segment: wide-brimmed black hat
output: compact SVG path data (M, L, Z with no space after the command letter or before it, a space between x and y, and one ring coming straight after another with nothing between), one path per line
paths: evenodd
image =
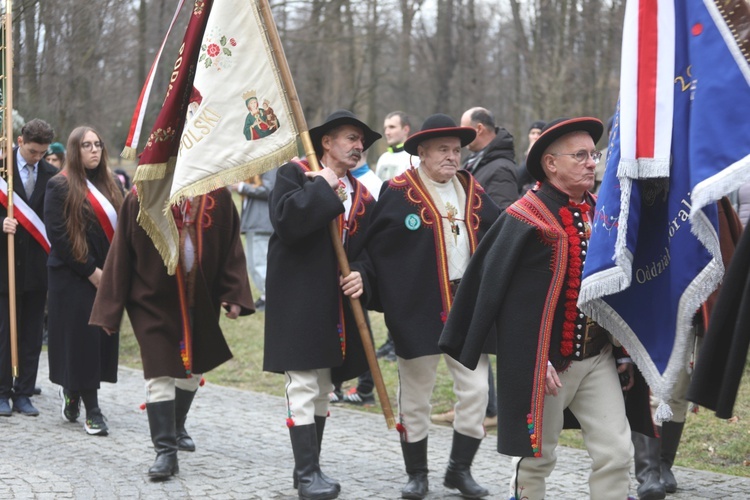
M542 130L541 134L537 140L532 146L527 157L526 164L527 169L534 178L539 181L543 181L546 177L541 161L544 152L550 145L563 136L572 132L581 131L589 133L595 144L599 140L603 132L603 124L599 119L591 117L578 117L576 118L558 118L548 123Z
M322 144L321 146L322 137L329 131L339 126L347 124L353 125L362 129L364 136L363 142L364 150L367 150L374 142L382 137L380 134L374 131L361 121L350 111L342 109L330 114L322 124L309 130L310 137L316 152L319 157L322 155Z
M418 155L418 145L426 140L439 137L458 137L461 141L461 146L464 147L473 141L476 136L476 131L470 127L459 127L451 117L441 113L432 115L425 120L420 131L414 134L407 139L404 144L404 150L413 155Z

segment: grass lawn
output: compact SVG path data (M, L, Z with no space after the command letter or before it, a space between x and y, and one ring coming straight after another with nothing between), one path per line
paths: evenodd
M689 414L676 461L677 465L734 475L750 477L750 388L746 369L746 373L735 407L735 418L726 421L718 419L709 411L705 409ZM263 352L263 332L264 312L234 321L222 317L222 326L234 356L232 360L205 375L206 379L213 383L282 396L283 392L283 379L281 375L262 372ZM433 396L433 414L448 410L453 405L452 382L445 365L441 362L436 386ZM140 368L140 359L138 347L126 316L122 325L120 362L127 366ZM394 413L398 412L396 401L397 372L395 363L381 361L380 366ZM385 341L386 331L382 315L378 313L370 313L376 348ZM583 447L579 431L564 431L561 444L579 448ZM362 409L374 413L380 413L380 406ZM357 381L349 381L345 389Z

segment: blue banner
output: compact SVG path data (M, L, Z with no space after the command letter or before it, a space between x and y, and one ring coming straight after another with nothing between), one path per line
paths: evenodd
M674 1L675 47L673 85L673 109L669 177L635 178L622 174L620 140L622 135L619 104L610 138L605 174L597 203L589 249L584 271L579 307L612 333L630 353L655 394L663 401L668 400L674 383L692 351L691 329L696 311L720 282L724 273L718 241L716 200L750 179L750 68L739 47L742 42L731 26L732 20L711 1ZM669 407L663 406L657 412L657 420L670 419Z

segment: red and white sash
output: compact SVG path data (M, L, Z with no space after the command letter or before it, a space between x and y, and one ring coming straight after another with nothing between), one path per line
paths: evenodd
M87 195L87 199L91 205L98 220L109 242L111 243L116 225L117 219L117 214L116 210L109 200L96 188L96 186L87 179L86 179L88 190Z
M94 211L94 213L108 240L111 244L117 220L117 214L116 210L109 200L102 194L90 180L86 179L87 187L87 198ZM65 170L61 173L67 177L67 171Z
M14 216L18 221L31 235L48 254L50 251L50 243L47 237L46 229L42 220L20 196L14 196L13 203L15 211ZM8 202L8 186L6 181L0 176L0 202L7 210Z

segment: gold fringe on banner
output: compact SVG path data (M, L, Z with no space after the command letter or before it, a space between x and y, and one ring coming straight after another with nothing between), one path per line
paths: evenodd
M159 227L146 211L140 210L136 220L151 239L165 264L169 275L174 275L179 259L179 252L170 252L170 246L168 240L163 235ZM165 215L169 224L170 233L172 237L172 241L177 241L179 237L171 210L167 209Z
M243 181L255 175L259 175L279 166L288 161L299 153L295 140L285 146L262 158L234 168L219 172L183 188L172 195L165 210L165 215L171 206L181 202L185 198L193 196L199 196L225 186Z
M137 153L135 149L131 147L127 146L129 147L124 147L120 155L120 157L126 160L131 161L135 161L137 157Z
M177 158L171 157L168 163L142 164L138 166L134 175L134 182L139 181L157 181L165 178L168 169L173 169Z

